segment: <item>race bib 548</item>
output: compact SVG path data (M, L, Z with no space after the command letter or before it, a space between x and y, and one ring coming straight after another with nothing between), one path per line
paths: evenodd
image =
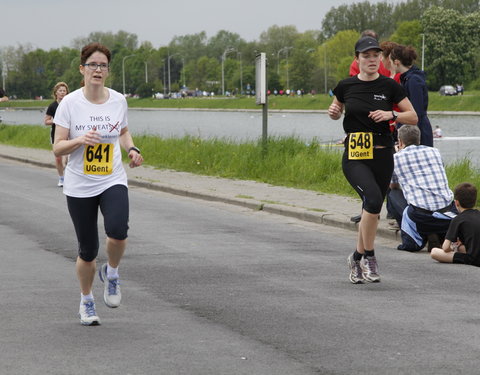
M86 146L84 150L84 174L97 175L110 175L113 171L113 154L114 144L110 143L100 143L93 146Z
M348 157L350 160L373 159L373 134L369 132L358 132L354 133L350 133L348 141Z

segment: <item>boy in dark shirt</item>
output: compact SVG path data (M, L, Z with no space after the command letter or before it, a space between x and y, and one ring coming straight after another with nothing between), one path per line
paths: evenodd
M453 218L448 229L442 248L433 248L431 252L431 257L439 262L446 263L469 264L471 265L480 266L480 211L474 208L477 198L477 189L471 183L461 183L454 189L454 196L455 204L460 214Z

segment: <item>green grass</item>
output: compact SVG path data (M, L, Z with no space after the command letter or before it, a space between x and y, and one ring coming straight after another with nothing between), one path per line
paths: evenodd
M213 109L229 109L233 110L256 109L262 108L255 104L255 97L238 97L234 98L216 97L213 98L159 99L128 99L128 104L130 108L174 108ZM429 111L480 111L480 91L468 91L464 96L453 96L449 97L441 96L436 92L430 92L429 97ZM308 94L301 97L269 96L269 109L284 110L326 110L332 101L332 98L324 94L318 94L314 96ZM52 99L46 100L14 100L0 103L0 108L5 107L22 107L45 108L51 103Z
M322 147L314 140L307 145L299 139L292 137L269 138L266 153L260 141L252 141L239 144L227 139L215 139L203 140L196 137L188 136L181 138L163 138L143 135L134 137L136 145L141 148L147 164L160 169L170 169L204 175L253 180L274 185L306 189L324 193L329 193L357 197L357 195L346 181L341 168L341 149L336 147ZM18 126L0 125L0 143L21 147L39 148L50 150L49 137L49 129L41 126ZM446 166L446 171L452 190L458 183L468 181L480 188L480 171L472 166L468 159L463 159Z

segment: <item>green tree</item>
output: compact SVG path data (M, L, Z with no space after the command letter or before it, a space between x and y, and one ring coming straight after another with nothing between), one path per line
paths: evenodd
M394 33L390 36L390 40L400 44L413 46L417 49L421 47L422 35L422 28L421 24L419 20L415 20L411 21L405 21L400 23Z
M429 87L435 90L444 84L466 83L475 79L475 58L479 48L480 12L476 12L465 16L454 10L437 7L432 7L425 12L422 20L422 24L425 35L425 61L426 69L429 73L428 78Z
M261 50L261 52L265 52L268 56L277 56L278 51L286 47L293 47L299 35L296 27L292 25L282 26L273 25L266 30L260 34L259 43L259 47Z
M117 46L121 46L128 49L133 50L138 49L138 38L136 34L129 33L125 31L121 30L114 34L111 32L92 32L86 37L79 37L74 39L72 43L74 48L79 50L87 44L94 42L98 42L103 44L112 50Z
M400 44L405 45L413 46L416 50L418 55L417 63L420 67L421 65L422 35L422 28L421 24L419 20L415 20L411 21L405 21L400 23L397 28L395 32L391 35L390 40Z
M409 0L403 1L395 5L392 17L394 24L405 21L420 20L426 10L432 7L442 7L446 9L455 10L465 15L480 10L478 0L464 0L460 1L456 0Z
M319 49L317 53L318 61L318 66L322 69L327 69L327 86L332 86L341 79L348 77L349 71L349 67L355 56L354 47L359 36L357 32L352 30L339 31L334 37L326 41Z
M305 32L299 36L295 42L294 47L292 50L290 62L290 72L292 87L296 89L303 89L308 92L313 88L312 76L316 66L316 59L317 61L316 53L318 45L314 32Z
M224 30L219 30L217 34L209 39L207 44L206 55L215 58L220 59L226 49L233 48L238 51L247 43L239 36L241 35Z
M395 25L392 22L393 6L387 2L380 2L372 5L369 1L364 1L359 3L355 3L350 5L341 5L338 7L332 7L326 14L322 22L322 32L329 39L340 31L349 30L353 30L357 31L357 35L367 29L372 29L376 31L380 38L384 38L392 33Z
M220 63L217 59L212 57L202 56L196 61L188 63L189 78L190 84L192 88L197 88L201 90L205 90L209 91L213 90L217 92L220 87L221 68Z
M180 36L175 36L169 44L169 49L178 53L185 58L186 61L196 60L205 55L207 46L207 36L205 31L195 34Z

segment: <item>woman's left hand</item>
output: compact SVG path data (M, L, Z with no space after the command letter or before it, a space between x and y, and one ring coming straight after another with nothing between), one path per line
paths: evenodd
M141 154L140 154L134 150L131 150L128 155L128 156L131 160L129 164L130 168L141 166L143 162L143 158Z
M391 120L393 116L391 111L375 110L377 111L372 111L370 112L368 117L370 118L377 123L379 122Z

